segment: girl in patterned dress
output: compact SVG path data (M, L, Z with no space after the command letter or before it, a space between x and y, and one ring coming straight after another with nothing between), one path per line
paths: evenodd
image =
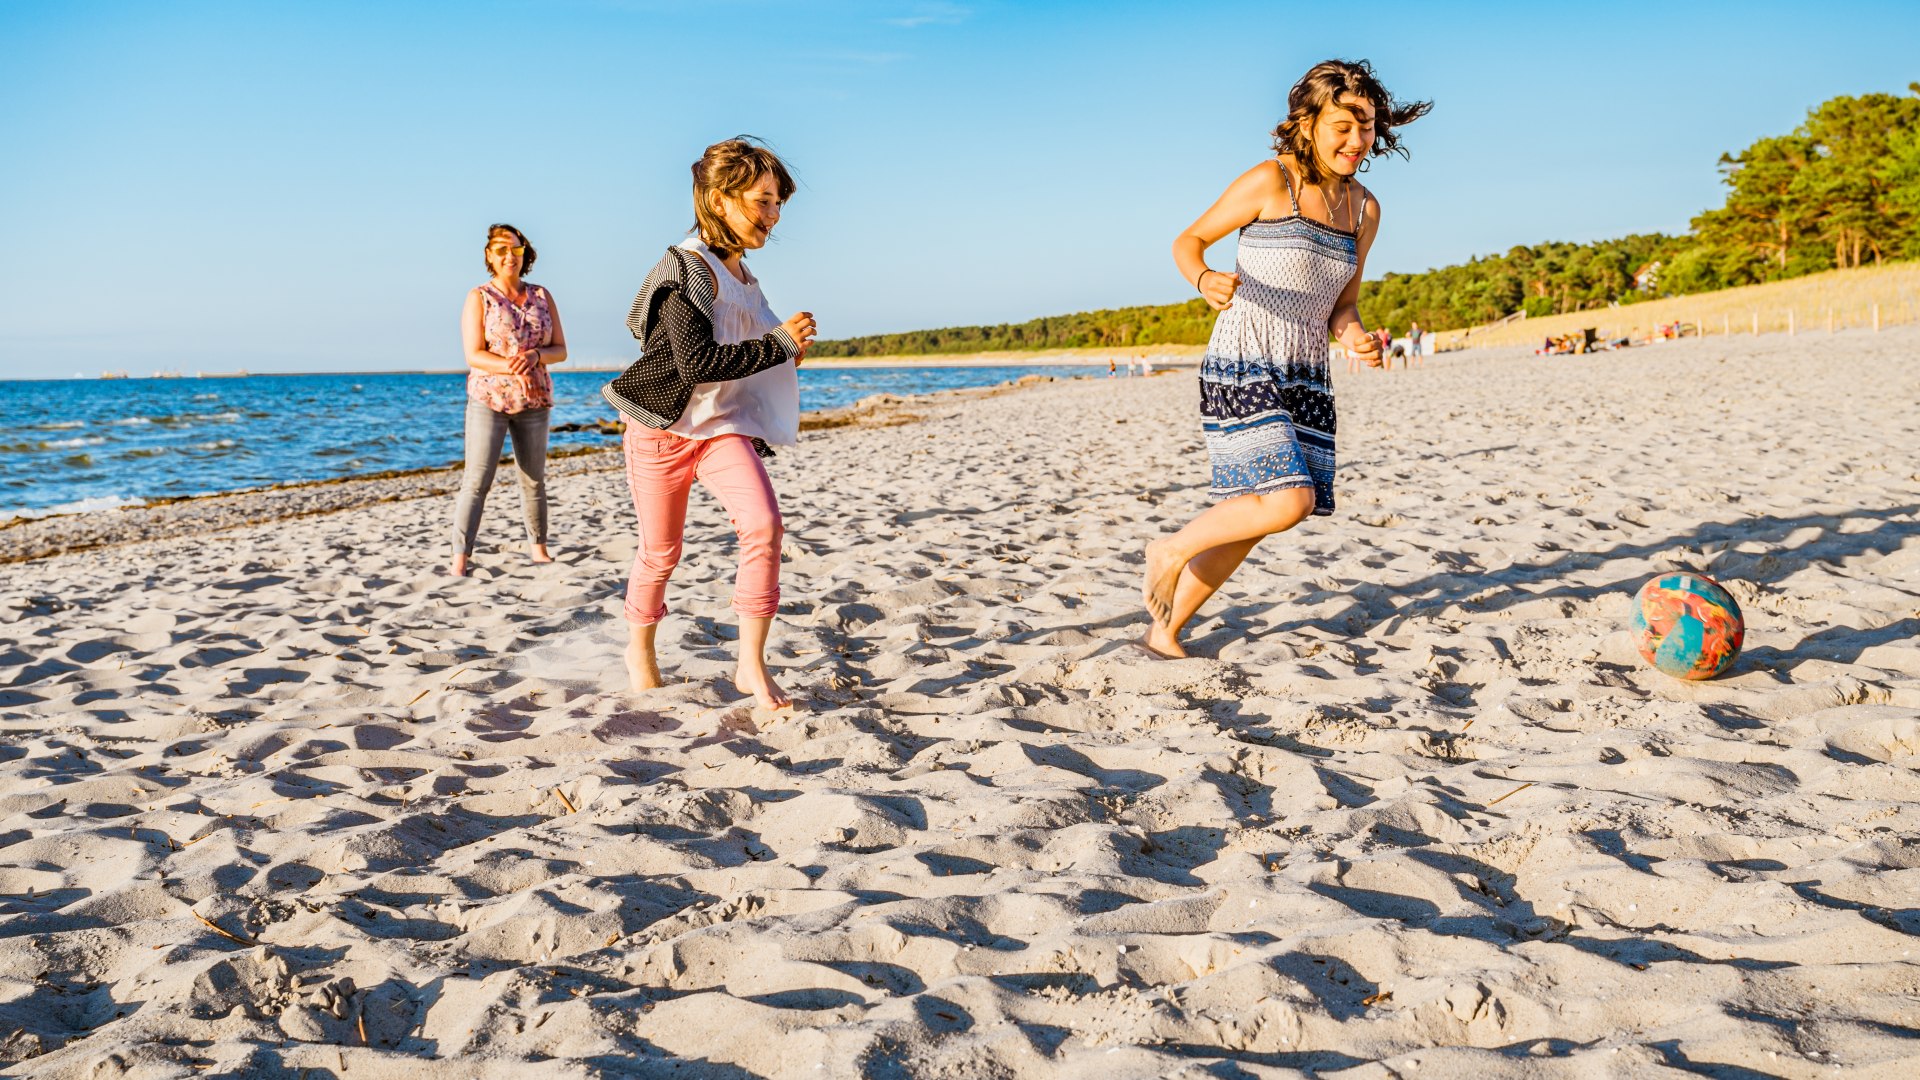
M1289 529L1308 516L1332 514L1335 416L1329 369L1329 336L1370 367L1381 365L1380 341L1363 326L1356 304L1365 260L1381 221L1378 202L1354 177L1368 159L1400 150L1396 128L1427 113L1431 103L1399 104L1385 91L1366 62L1327 61L1313 67L1290 91L1287 118L1274 130L1276 157L1247 171L1173 243L1173 256L1182 274L1219 314L1201 368L1202 424L1212 465L1211 494L1221 501L1174 534L1148 544L1142 595L1153 622L1145 646L1160 657L1185 657L1180 638L1186 624L1264 537ZM1206 266L1206 248L1238 229L1237 265L1231 274Z

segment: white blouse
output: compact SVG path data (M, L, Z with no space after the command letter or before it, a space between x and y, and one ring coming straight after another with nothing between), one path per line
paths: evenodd
M798 385L796 364L784 363L744 379L696 384L682 414L666 431L686 438L709 439L730 433L754 437L775 445L792 445L798 442ZM757 339L781 325L749 270L745 283L734 277L717 254L697 237L689 237L678 246L705 257L716 280L716 301L713 309L715 342L724 345Z

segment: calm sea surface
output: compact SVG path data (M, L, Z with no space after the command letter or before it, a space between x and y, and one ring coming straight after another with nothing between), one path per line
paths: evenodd
M456 464L462 459L464 374L361 374L120 380L0 381L0 519L133 505L158 497L202 494L400 469ZM800 374L802 410L841 406L875 393L910 394L1000 383L1035 373L1069 377L1093 373L1088 367L915 367L907 368L803 368ZM611 373L556 371L555 425L615 418L598 393ZM615 438L591 432L555 432L552 447L617 446Z

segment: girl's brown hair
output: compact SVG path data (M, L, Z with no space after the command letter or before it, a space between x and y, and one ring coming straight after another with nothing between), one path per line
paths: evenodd
M1326 107L1337 104L1342 96L1351 94L1370 103L1374 109L1375 138L1370 156L1382 156L1392 153L1407 154L1395 129L1430 112L1432 101L1406 103L1396 102L1381 84L1368 61L1327 60L1314 66L1293 86L1288 96L1288 115L1273 131L1275 151L1295 158L1307 182L1319 183L1326 173L1313 148L1312 133L1314 125Z
M536 257L536 249L520 230L510 224L496 223L489 226L486 235L486 244L490 245L496 236L505 233L517 238L519 244L525 248L521 271L523 277L532 270ZM493 270L491 263L487 261L486 268L490 276ZM483 260L486 246L483 245Z
M764 176L770 174L776 178L778 196L783 204L797 188L787 169L777 156L751 136L743 135L709 146L692 167L695 231L722 259L743 251L745 246L713 205L713 196L736 197L754 185Z

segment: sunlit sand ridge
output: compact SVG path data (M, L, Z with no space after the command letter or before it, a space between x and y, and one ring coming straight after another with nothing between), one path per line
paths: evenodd
M1607 337L1629 336L1643 343L1657 328L1680 322L1690 336L1703 327L1707 337L1783 333L1806 335L1920 323L1920 261L1833 271L1769 283L1550 316L1516 320L1497 326L1436 333L1437 348L1538 345L1547 337L1594 328Z

